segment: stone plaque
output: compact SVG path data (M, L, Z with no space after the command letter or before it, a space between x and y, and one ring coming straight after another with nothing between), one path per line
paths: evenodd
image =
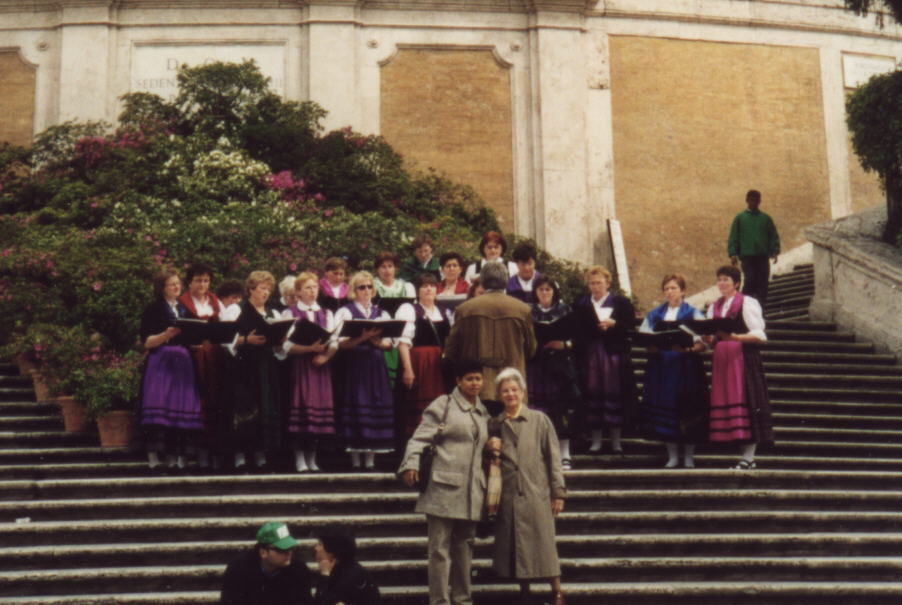
M159 95L168 101L173 100L178 91L177 78L177 70L180 65L196 66L217 61L228 62L241 62L248 59L254 59L263 74L271 78L270 87L279 95L285 96L285 64L286 58L284 44L136 44L132 51L130 79L130 92L147 92Z
M847 88L855 88L867 82L872 76L893 71L896 69L896 60L892 57L869 55L861 55L842 53L844 86Z

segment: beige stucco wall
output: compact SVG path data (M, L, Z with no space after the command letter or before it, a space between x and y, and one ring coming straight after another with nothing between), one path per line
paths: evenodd
M830 217L830 206L819 57L816 49L624 36L610 37L615 192L634 292L645 305L659 298L659 281L665 273L676 271L687 275L690 291L698 291L712 282L715 268L726 261L726 240L732 217L744 207L744 194L749 187L762 191L762 209L774 216L785 250L803 243L802 228Z
M499 215L505 230L513 227L513 175L511 85L508 67L497 59L490 48L402 48L382 65L380 87L380 129L383 136L415 168L422 170L432 167L461 182L471 185Z
M36 75L35 68L24 60L17 49L0 49L0 80L3 84L0 96L0 140L28 147L32 141L34 118Z

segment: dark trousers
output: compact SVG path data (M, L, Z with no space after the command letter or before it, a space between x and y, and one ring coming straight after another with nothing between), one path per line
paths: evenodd
M748 256L741 258L741 265L744 281L742 289L743 294L750 295L758 301L764 310L766 303L770 270L770 260L768 256L762 255Z

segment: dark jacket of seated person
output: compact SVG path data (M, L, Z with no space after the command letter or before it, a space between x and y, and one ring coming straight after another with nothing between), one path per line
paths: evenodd
M228 564L224 578L220 601L220 605L309 605L313 603L311 595L312 575L304 561L295 554L288 565L272 571L266 571L260 552L265 549L255 546L237 557Z
M380 605L382 601L378 587L373 582L368 572L355 560L347 563L341 562L336 563L328 576L319 575L316 580L314 601L314 605L335 605L339 603L346 605Z

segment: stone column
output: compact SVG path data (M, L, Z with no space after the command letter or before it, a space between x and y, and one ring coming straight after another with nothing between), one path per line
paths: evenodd
M109 84L112 52L110 48L111 28L110 1L86 1L75 5L62 6L60 24L59 111L59 122L73 119L86 120L112 120Z
M589 262L594 236L603 226L589 219L587 186L587 122L587 76L584 47L584 18L579 11L547 10L539 6L530 17L530 70L532 103L533 179L533 202L531 206L518 199L518 213L531 210L537 242L557 255L570 259ZM524 217L516 216L516 225L528 224Z
M356 2L340 0L313 0L307 7L307 71L309 99L318 103L330 112L323 123L327 131L347 126L361 129L358 77L358 10Z
M821 75L824 113L831 215L835 219L852 213L852 198L849 168L848 131L845 120L845 92L843 78L841 52L834 48L821 48L820 53Z

